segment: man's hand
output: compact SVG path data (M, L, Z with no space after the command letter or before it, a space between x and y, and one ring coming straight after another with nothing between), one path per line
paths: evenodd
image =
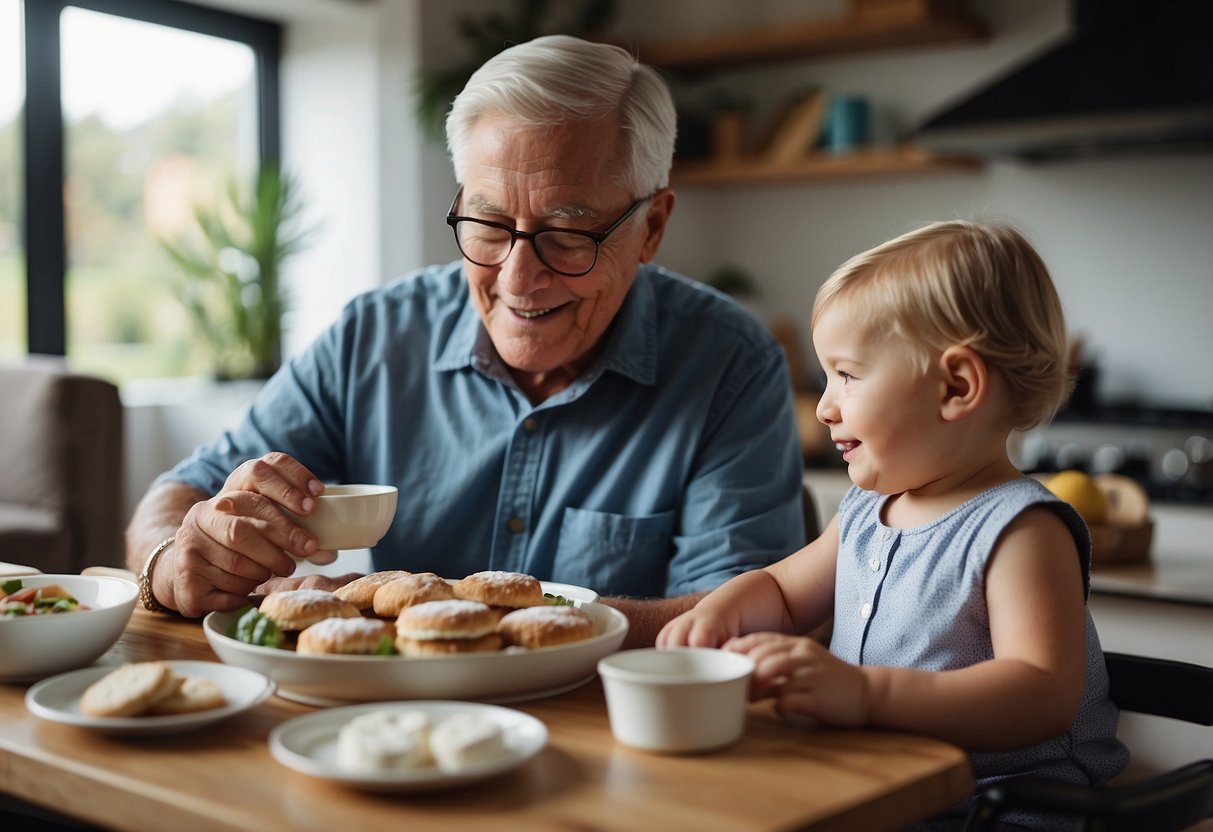
M287 454L273 452L240 465L228 477L220 494L192 505L184 515L170 550L163 556L153 576L157 598L170 603L183 615L193 618L214 610L233 610L247 602L247 595L269 580L289 576L296 570L293 557L329 562L333 553L318 550L314 537L295 524L282 508L303 517L315 509L315 496L323 492L325 486L302 465Z

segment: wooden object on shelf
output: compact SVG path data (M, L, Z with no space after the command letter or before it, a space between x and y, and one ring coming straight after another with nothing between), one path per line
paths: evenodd
M848 11L839 17L787 23L756 29L671 42L641 45L639 55L645 63L676 71L700 71L787 60L907 47L953 43L976 43L989 39L986 23L967 16L957 0L850 0Z
M769 140L759 148L759 152L763 160L772 164L792 161L803 157L812 151L821 133L829 97L821 89L814 89L800 95L774 117L774 125Z
M722 110L713 117L711 125L711 145L713 158L719 161L733 161L741 158L745 149L745 133L748 113L743 110Z
M1092 539L1092 564L1123 564L1144 562L1149 559L1154 527L1154 523L1148 520L1144 523L1131 525L1091 524L1089 528Z
M791 161L773 163L763 158L750 158L727 164L716 162L685 162L675 165L671 173L671 185L729 185L859 178L869 176L952 171L963 172L980 170L984 163L974 157L931 154L913 145L902 145L890 148L873 148L842 155L820 152L808 154Z

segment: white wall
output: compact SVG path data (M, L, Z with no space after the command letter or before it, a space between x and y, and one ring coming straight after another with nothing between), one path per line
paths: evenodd
M908 176L824 184L787 183L747 186L679 188L679 203L660 257L670 267L700 276L727 259L750 270L765 292L758 306L807 320L815 289L836 266L853 254L931 220L986 215L1012 221L1037 245L1054 275L1074 333L1084 336L1103 369L1101 392L1109 398L1141 398L1153 403L1213 408L1213 361L1193 359L1213 352L1213 153L1186 156L1158 154L1140 158L1027 165L1001 161L978 173ZM817 83L832 91L861 93L873 101L883 142L1008 67L1063 38L1069 30L1068 5L1062 0L987 0L970 4L975 14L989 21L994 35L989 44L913 49L751 69L716 77L715 84L755 101L758 121L776 99L803 85ZM747 4L747 25L757 27L793 18L783 4ZM643 29L646 39L659 36L661 16ZM698 7L706 16L718 3L705 0Z
M660 259L670 267L700 278L725 261L749 268L764 292L757 306L806 319L816 287L841 261L861 250L931 219L988 215L1010 220L1028 233L1052 268L1075 333L1084 335L1103 368L1102 391L1106 397L1202 408L1213 406L1213 362L1192 359L1213 354L1213 233L1213 153L1184 156L1160 154L1140 158L1027 165L998 162L977 173L903 176L825 184L787 183L747 186L683 188ZM443 146L422 140L412 123L412 87L418 66L447 67L467 54L454 26L459 14L515 8L500 0L388 0L354 3L331 0L212 0L215 4L288 21L283 73L284 156L300 172L326 233L287 270L297 301L286 344L290 354L306 345L350 296L421 264L450 260L456 253L441 218L455 186ZM867 95L873 102L882 142L1009 67L1064 38L1069 30L1067 0L972 0L972 13L989 21L994 37L986 44L921 48L745 69L701 81L700 89L717 86L754 99L759 118L782 96L807 83ZM617 35L633 43L840 13L843 0L622 0Z

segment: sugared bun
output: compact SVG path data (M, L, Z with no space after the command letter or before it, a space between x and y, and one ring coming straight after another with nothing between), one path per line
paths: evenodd
M332 592L315 589L280 590L265 596L260 605L260 613L274 620L283 631L299 631L327 618L360 618L360 611L356 606L339 598Z
M541 583L534 577L523 573L503 571L481 571L465 577L454 585L454 594L459 598L476 601L491 606L518 608L537 606L545 603Z
M426 602L405 608L396 619L397 636L417 640L442 639L477 639L495 633L499 616L486 605L478 602L459 599Z
M446 656L460 654L487 652L495 652L501 650L503 645L502 637L496 633L490 634L477 638L429 639L415 639L398 636L395 641L395 647L398 653L407 657Z
M378 587L374 595L372 607L376 615L386 617L396 617L404 609L424 602L455 599L451 584L435 573L426 573L409 574L387 582Z
M380 619L358 618L328 618L311 625L299 634L296 649L299 654L321 655L328 654L376 654L386 638L394 640L394 628L391 622Z
M404 570L386 570L368 574L356 579L333 591L338 598L353 604L360 610L371 610L374 594L384 583L413 574Z
M589 639L594 633L593 621L583 611L569 606L549 606L545 605L516 610L503 616L497 628L507 646L519 646L529 648L549 647Z

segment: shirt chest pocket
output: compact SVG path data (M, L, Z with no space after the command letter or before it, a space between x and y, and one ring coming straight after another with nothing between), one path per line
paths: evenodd
M671 539L674 523L674 511L642 516L628 516L576 508L566 508L563 515L553 574L555 580L591 588L603 595L664 596L671 550Z

